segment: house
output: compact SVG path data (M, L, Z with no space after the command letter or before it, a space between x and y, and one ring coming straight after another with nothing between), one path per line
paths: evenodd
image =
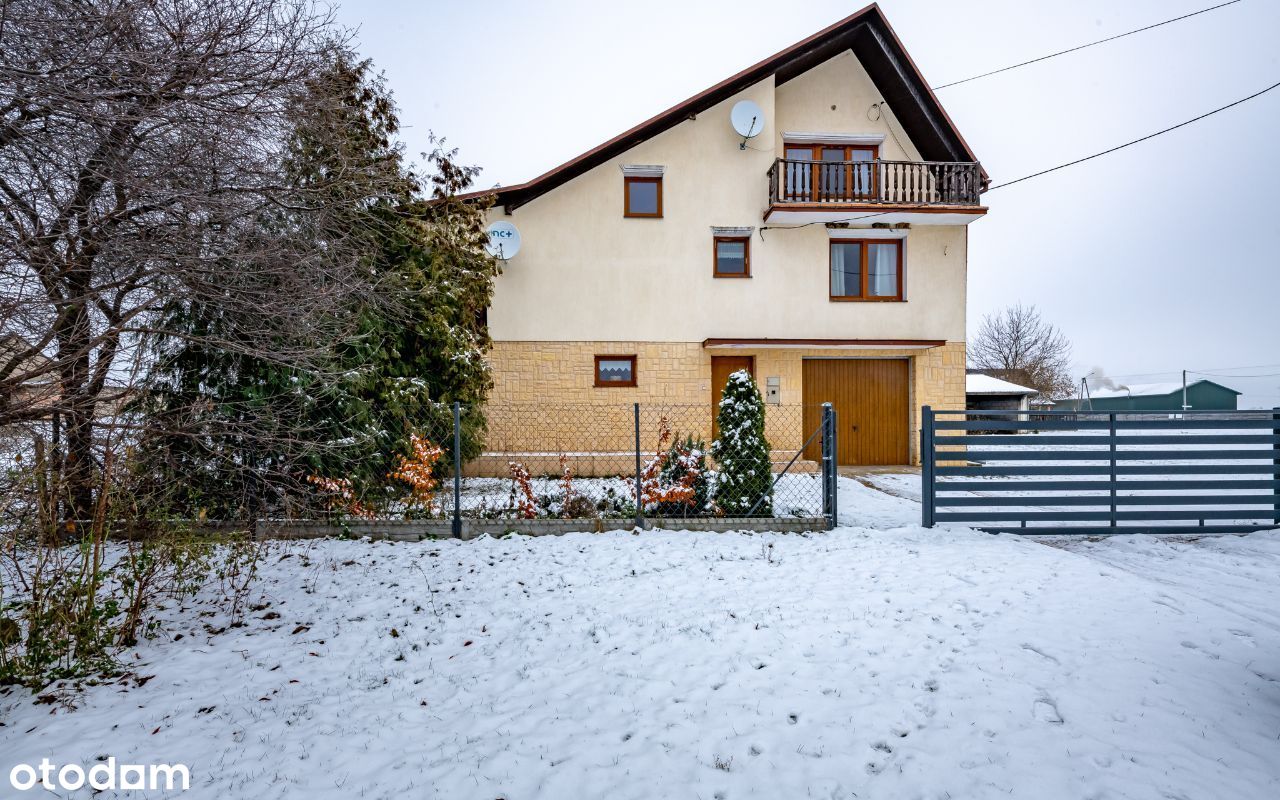
M1072 398L1058 401L1057 407L1062 410L1125 411L1182 411L1184 402L1182 382L1161 383L1137 384L1110 389L1099 389L1091 391L1088 399ZM1186 384L1186 406L1193 410L1236 410L1239 392L1209 380L1199 380Z
M1038 395L1037 390L1023 386L980 372L969 372L966 376L966 408L970 410L1013 410L1028 411L1032 410L1032 399Z
M52 361L40 352L32 353L32 346L27 340L17 334L7 333L0 336L0 371L6 371L6 377L0 381L0 422L27 421L48 418L57 395L57 374Z
M989 179L877 6L871 5L528 182L475 194L494 195L489 221L514 224L523 244L498 278L488 318L494 386L490 402L490 438L509 451L599 450L603 445L575 438L577 422L503 423L503 409L534 404L598 408L596 419L630 428L630 404L697 409L704 421L692 427L709 437L712 414L729 373L750 370L770 405L766 431L775 450L794 454L817 426L821 403L832 402L839 416L838 457L841 464L901 464L917 462L920 406L964 407L967 226L987 213L979 198ZM750 113L745 136L730 123L735 108ZM786 409L799 417L784 423Z

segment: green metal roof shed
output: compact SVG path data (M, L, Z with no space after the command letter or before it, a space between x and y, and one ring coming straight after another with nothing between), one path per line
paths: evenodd
M1081 406L1097 411L1181 411L1183 403L1183 388L1180 382L1150 384L1136 384L1115 389L1100 389L1091 393L1091 402L1083 402L1075 398L1059 401L1056 408L1060 410L1079 410ZM1191 410L1236 410L1240 392L1212 381L1201 379L1186 385L1186 403Z

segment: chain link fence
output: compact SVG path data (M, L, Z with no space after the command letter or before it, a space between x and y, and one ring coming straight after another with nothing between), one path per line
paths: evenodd
M769 453L770 466L730 476L716 457L718 432L711 405L658 404L578 405L504 404L484 409L482 430L467 431L465 408L456 409L457 427L443 420L420 433L427 446L441 450L433 471L435 484L428 502L430 516L449 519L529 520L552 519L667 521L701 518L822 518L834 513L833 482L822 465L826 446L832 444L822 406L766 405L764 433ZM462 469L454 470L455 453Z

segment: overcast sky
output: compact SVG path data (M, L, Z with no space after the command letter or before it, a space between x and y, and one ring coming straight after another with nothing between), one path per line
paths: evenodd
M988 216L970 226L969 328L972 334L984 314L1011 303L1034 304L1072 339L1079 375L1098 367L1126 384L1178 379L1183 368L1222 374L1211 378L1246 392L1242 405L1280 407L1280 94L1280 88L1256 100L1127 150L987 195ZM861 8L859 0L780 4L774 0L648 0L642 3L571 2L349 0L338 10L341 22L358 30L358 48L384 71L400 107L410 153L428 150L428 131L445 136L465 161L484 167L479 186L521 183ZM1124 39L939 92L939 97L996 184L1135 139L1280 82L1280 0L1247 1ZM938 85L1217 4L1212 0L1043 0L882 0L881 7L928 81Z

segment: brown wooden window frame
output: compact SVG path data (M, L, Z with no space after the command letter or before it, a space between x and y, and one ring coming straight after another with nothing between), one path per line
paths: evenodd
M617 388L636 387L638 378L637 367L637 356L633 354L596 354L594 358L594 386L598 388ZM602 380L600 374L600 365L602 361L629 361L631 366L631 381L610 381Z
M624 176L624 218L663 218L663 178L659 176ZM656 213L633 212L630 203L630 187L632 183L656 183Z
M867 238L843 237L830 239L828 245L828 264L829 300L833 302L904 302L904 274L905 240L901 238ZM868 271L869 249L870 244L893 244L897 246L896 295L890 296L868 296L869 270ZM839 244L860 244L860 296L836 296L833 292L833 279L832 258L833 246Z
M713 236L713 278L751 278L750 254L750 236ZM722 242L727 243L742 243L744 247L743 255L744 263L744 271L740 273L732 273L720 272L719 263L718 248Z

